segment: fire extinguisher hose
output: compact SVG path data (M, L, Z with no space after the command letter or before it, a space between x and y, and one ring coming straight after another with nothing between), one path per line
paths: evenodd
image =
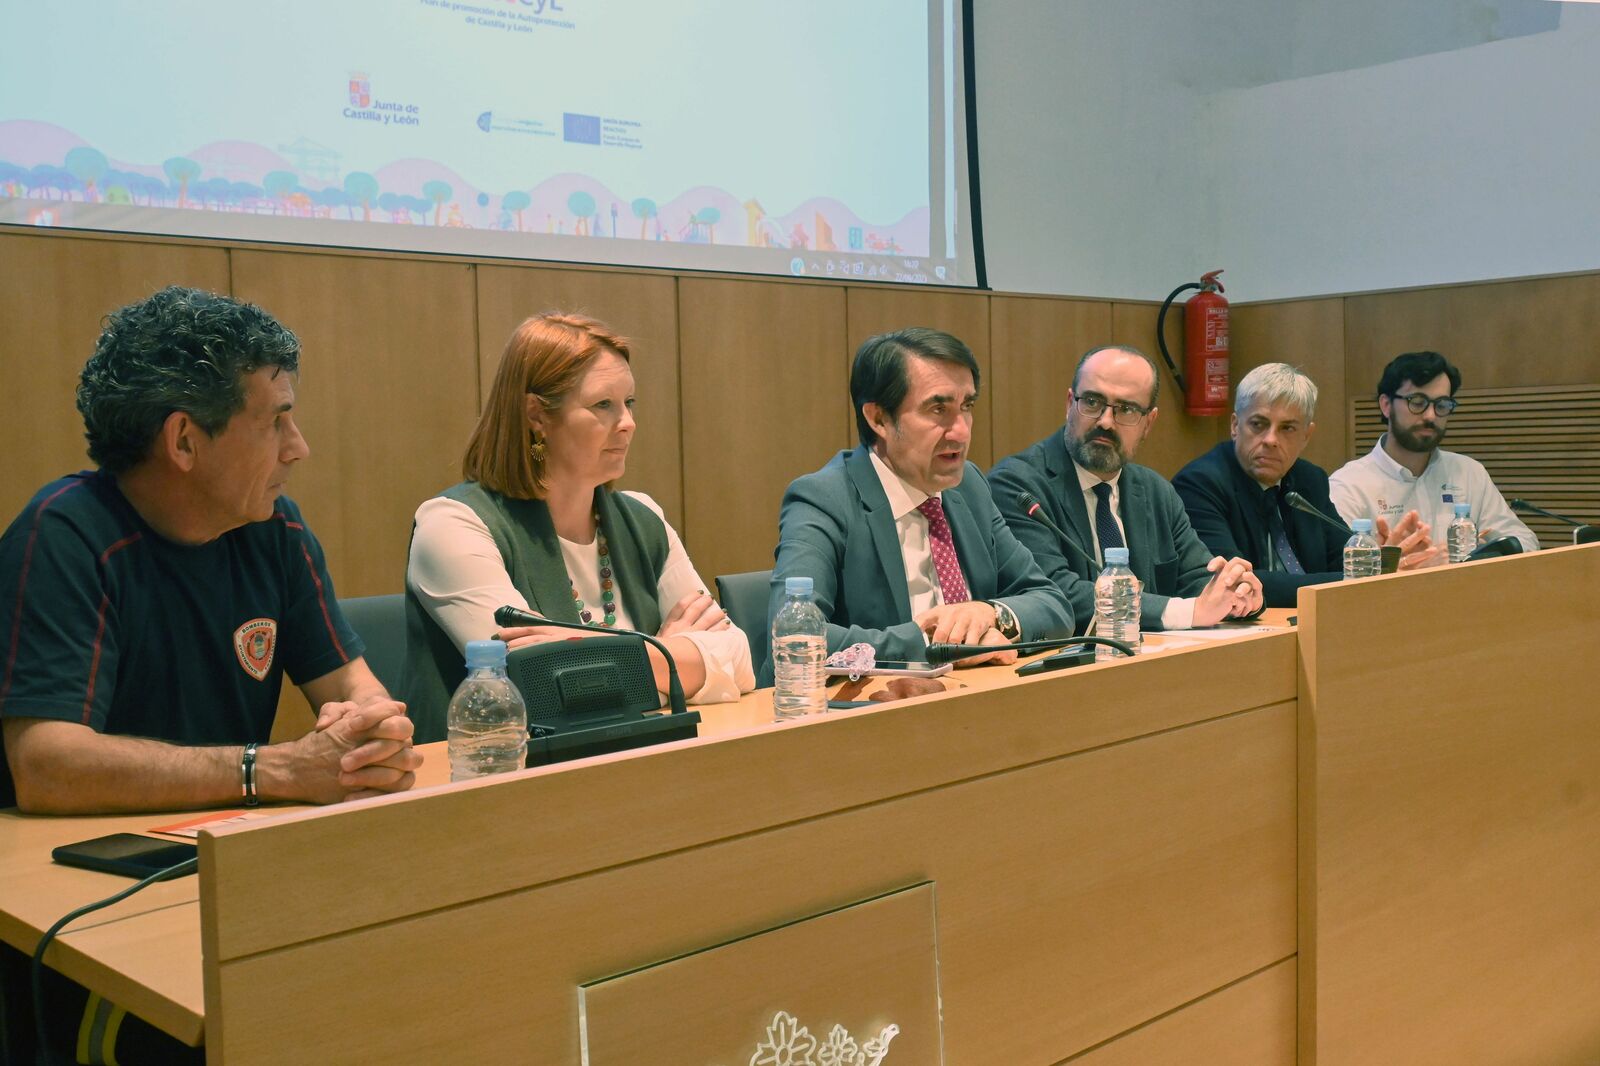
M1164 331L1164 321L1173 302L1180 294L1191 289L1199 290L1203 287L1200 283L1191 282L1181 285L1173 290L1166 299L1158 315L1156 335L1160 351L1176 382L1179 392L1186 395L1187 391L1185 382L1181 372L1172 357L1166 343Z

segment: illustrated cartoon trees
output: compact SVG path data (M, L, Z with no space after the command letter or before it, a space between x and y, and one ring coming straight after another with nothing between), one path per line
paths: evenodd
M0 160L0 194L11 197L18 197L22 195L26 187L27 171L17 165Z
M101 182L110 168L109 163L105 155L95 148L81 146L67 151L64 160L64 169L84 186L86 201L98 200L97 184Z
M163 170L170 181L178 187L178 206L187 207L187 194L190 183L200 174L201 166L193 160L183 157L172 157L163 162Z
M371 207L379 195L379 185L375 177L366 172L352 172L345 177L344 190L353 203L360 203L363 213L362 221L371 221Z
M328 187L316 195L317 201L329 210L328 217L332 217L332 212L341 206L347 208L347 217L353 218L353 212L350 208L353 201L342 189L335 187Z
M275 215L282 209L286 209L288 200L298 186L298 179L296 173L289 171L280 170L267 173L263 178L263 189L266 196L273 201Z
M434 211L433 225L439 226L443 204L449 200L453 192L452 188L448 183L438 180L434 180L425 183L422 187L422 196L433 203Z
M574 229L574 233L580 235L586 235L590 232L589 219L596 211L596 202L593 196L585 191L580 190L574 192L568 197L567 204L568 208L577 218Z
M158 197L164 197L167 190L166 184L156 177L140 174L132 174L126 183L130 193L136 200L142 196L146 205L154 205Z
M504 210L511 212L515 215L517 232L523 232L523 217L522 212L531 205L531 198L527 192L520 190L513 190L503 195L501 203Z
M50 190L59 191L61 200L69 198L70 192L80 184L73 176L63 168L47 164L38 164L27 172L26 182L30 190L44 190L44 199L53 199L48 194Z
M641 220L640 240L646 240L646 230L649 220L658 216L658 205L650 198L639 198L632 201L631 208L634 215Z
M721 217L720 210L712 206L708 206L695 213L691 221L695 227L705 227L709 243L715 244L715 226Z

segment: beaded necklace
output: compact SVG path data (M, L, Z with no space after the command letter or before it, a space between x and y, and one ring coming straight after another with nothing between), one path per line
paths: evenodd
M596 533L603 618L600 624L607 627L616 627L616 599L608 543L600 525L598 512L594 514ZM569 585L581 620L586 624L594 624L593 612L586 608L569 576Z

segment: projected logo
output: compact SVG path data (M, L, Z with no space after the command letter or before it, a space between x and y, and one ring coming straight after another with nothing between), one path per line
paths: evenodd
M420 126L420 105L400 101L376 99L372 94L370 75L363 72L350 72L347 84L347 103L341 112L344 118L374 123L383 126Z
M563 113L563 139L568 142L599 145L601 141L601 121L600 116L570 113Z

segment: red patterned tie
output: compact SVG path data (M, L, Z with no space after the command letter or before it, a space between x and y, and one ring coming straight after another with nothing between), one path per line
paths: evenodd
M952 534L939 497L929 497L917 509L928 521L931 554L939 580L944 603L950 604L965 602L971 599L960 565L953 541Z

